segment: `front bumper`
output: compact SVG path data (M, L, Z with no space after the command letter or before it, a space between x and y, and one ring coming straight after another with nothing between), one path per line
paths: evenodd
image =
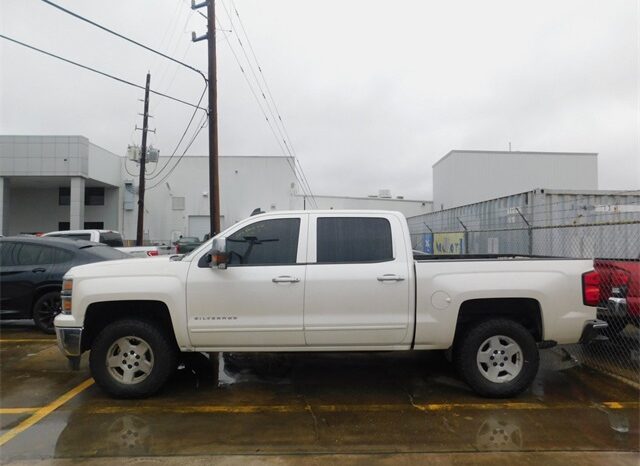
M70 357L77 357L82 354L81 345L82 328L76 328L56 327L57 342L60 349L65 356Z
M598 336L600 331L608 327L607 322L597 319L586 321L579 343L588 343L594 339Z

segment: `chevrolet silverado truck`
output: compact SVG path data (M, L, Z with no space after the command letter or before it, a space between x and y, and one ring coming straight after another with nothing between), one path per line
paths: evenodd
M146 397L158 391L176 367L181 352L404 351L449 350L460 375L475 392L486 397L512 397L526 389L537 375L540 347L589 341L607 324L596 319L596 307L599 301L599 277L590 260L505 256L413 256L407 222L398 211L327 211L276 212L253 216L227 229L185 256L112 261L74 267L65 275L62 291L62 312L54 319L59 347L77 369L82 352L90 351L89 364L95 382L113 397Z

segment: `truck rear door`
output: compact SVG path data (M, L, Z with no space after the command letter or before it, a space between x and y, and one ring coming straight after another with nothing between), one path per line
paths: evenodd
M309 346L391 346L406 343L411 322L410 305L411 273L412 259L408 255L401 218L391 214L362 214L336 213L336 214L310 214L304 313L305 341Z

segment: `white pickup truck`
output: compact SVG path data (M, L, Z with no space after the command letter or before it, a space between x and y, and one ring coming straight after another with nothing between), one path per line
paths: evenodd
M83 240L102 243L129 254L134 257L152 257L165 254L170 254L170 246L140 246L124 247L122 235L119 232L110 230L98 230L86 229L84 230L69 230L49 232L42 235L43 236L65 238L75 240Z
M413 255L406 219L399 212L327 210L268 213L251 217L223 232L185 256L101 262L72 268L63 279L62 312L55 320L59 347L76 368L81 354L90 349L90 369L98 385L115 397L145 397L159 390L175 368L179 352L238 352L450 350L461 377L481 396L511 397L528 388L538 371L539 347L590 340L607 324L596 319L596 306L599 301L598 275L590 260L488 256L442 257Z

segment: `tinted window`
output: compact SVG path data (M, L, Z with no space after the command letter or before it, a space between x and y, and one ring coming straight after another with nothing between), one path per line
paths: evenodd
M106 233L100 233L100 242L112 247L123 247L123 241L121 235L117 233L110 232Z
M100 187L86 187L85 190L85 205L89 206L96 205L104 205L104 188Z
M39 259L43 248L40 246L32 244L22 244L17 253L17 265L36 265L40 264Z
M38 264L53 264L54 262L55 249L50 247L44 246L40 246L41 251L40 255L38 259Z
M83 240L90 241L91 237L90 233L85 233L81 234L57 234L49 235L47 236L53 237L57 237L64 238L72 240Z
M332 217L328 218L317 218L317 263L360 262L385 261L393 259L391 229L388 220L383 218L363 218Z
M69 251L56 248L55 250L54 263L65 263L70 261L74 258L74 254L73 253Z
M110 260L131 258L132 256L128 254L113 248L109 246L97 245L93 246L83 247L82 250L90 255L98 258L101 260Z
M300 219L279 219L267 220L254 223L240 230L227 238L227 251L230 255L230 264L257 265L280 264L292 264L296 263L298 240L300 224Z
M62 206L66 206L70 205L70 188L68 187L59 187L59 205Z
M8 242L0 242L0 266L13 266L17 264L16 251L16 244Z

